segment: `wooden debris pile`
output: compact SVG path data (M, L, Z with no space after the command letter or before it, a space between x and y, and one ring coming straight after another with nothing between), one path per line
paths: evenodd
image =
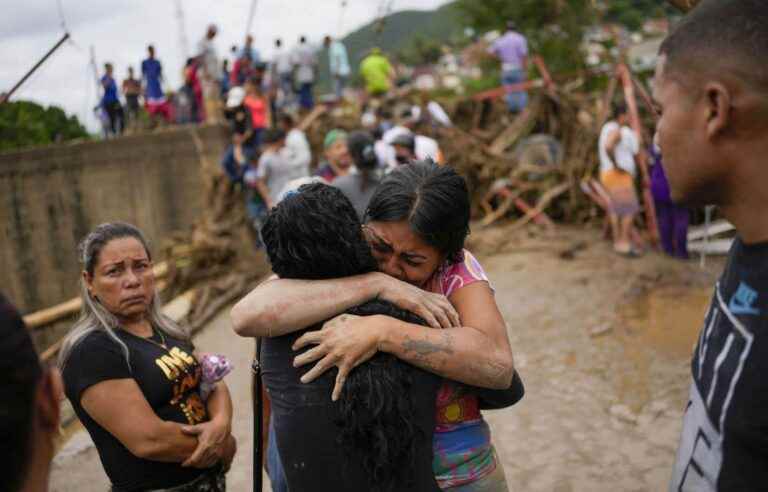
M518 220L521 226L533 220L551 229L552 222L548 215L560 220L579 221L590 215L591 204L579 189L580 180L593 172L597 161L596 151L598 131L596 114L600 107L591 96L562 90L557 94L541 93L533 96L526 110L515 116L509 115L503 100L489 101L466 100L456 106L453 117L456 127L437 130L433 135L439 142L448 162L456 168L467 180L472 197L473 216L482 219L482 225L488 225L504 217L515 208L523 215Z
M579 187L582 179L593 174L597 165L597 141L600 127L608 113L610 102L602 95L585 90L585 78L575 78L557 86L548 78L530 82L529 105L525 111L517 115L510 114L499 90L492 90L480 99L475 97L442 102L454 123L454 127L446 128L423 124L415 131L436 138L447 161L466 178L471 195L473 217L488 225L517 211L520 226L532 221L549 229L553 227L553 219L571 222L581 222L595 215L597 209ZM319 114L304 127L314 155L320 159L323 151L322 142L327 132L337 127L349 131L360 128L360 114L336 109ZM411 95L395 102L402 105L419 104L424 98Z
M187 300L187 311L182 317L194 331L201 328L222 308L242 297L253 285L269 271L264 254L255 250L255 233L247 222L243 197L241 192L233 187L228 178L221 173L218 166L211 163L206 159L202 141L192 129L193 140L197 149L206 190L203 211L189 233L178 233L166 240L163 246L164 256L168 266L167 285L164 297L169 299L183 297Z

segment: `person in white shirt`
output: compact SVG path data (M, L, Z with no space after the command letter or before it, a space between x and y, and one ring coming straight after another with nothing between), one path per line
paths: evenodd
M294 179L302 177L309 176L309 167L312 157L310 146L305 133L295 126L295 122L292 116L286 113L282 113L279 118L279 127L286 133L285 144L281 151L282 156L291 171L290 179Z
M600 161L600 181L605 188L610 198L608 213L610 220L615 251L619 254L627 256L637 256L638 252L631 242L632 230L634 219L640 209L634 182L637 172L635 157L639 151L639 141L636 135L627 125L628 121L627 108L623 105L617 105L614 110L613 119L605 124L602 129L599 138L598 149Z
M216 50L214 43L214 39L217 34L217 29L216 25L212 24L207 27L206 35L200 41L197 48L198 54L200 60L201 78L204 100L206 121L215 123L221 121L221 106L219 73L220 65Z
M346 48L341 41L333 39L327 35L324 40L324 46L328 49L330 74L333 81L334 92L337 100L341 100L343 96L343 91L351 71Z
M421 117L421 111L418 105L404 110L400 116L400 124L393 127L385 132L382 137L382 141L389 145L389 149L384 156L385 165L389 171L401 164L414 160L424 160L429 158L439 164L444 164L444 156L437 141L429 137L418 134L414 131L418 125Z
M279 38L275 40L275 48L273 60L272 72L276 78L276 84L279 89L278 99L280 107L284 107L289 104L294 93L293 76L293 70L292 57L290 52L282 46L282 40Z
M296 49L293 56L293 63L296 68L296 81L299 86L299 103L302 109L309 111L314 107L313 88L315 81L315 75L317 64L317 58L313 49L308 44L305 36L300 36L299 45Z

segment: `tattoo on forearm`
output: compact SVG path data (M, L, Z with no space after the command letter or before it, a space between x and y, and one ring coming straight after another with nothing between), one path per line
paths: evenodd
M417 339L406 336L405 341L401 344L404 352L411 355L410 362L422 368L433 372L445 370L449 357L455 355L455 340L448 330L443 330L441 334L441 340L436 342L425 338ZM470 376L467 383L488 387L498 386L502 380L506 380L508 369L506 365L500 362L492 353L488 356L477 360L470 358L467 361Z
M405 342L403 344L403 348L407 351L415 352L418 356L425 357L437 353L453 354L452 343L452 338L446 333L442 333L443 341L436 343L427 339L419 340L407 337Z
M435 370L440 368L445 365L446 356L454 354L453 343L453 337L445 331L441 334L441 341L437 342L433 342L426 338L420 340L407 337L402 346L406 353L411 352L414 356L413 362L417 365L423 368ZM445 357L435 358L441 354Z

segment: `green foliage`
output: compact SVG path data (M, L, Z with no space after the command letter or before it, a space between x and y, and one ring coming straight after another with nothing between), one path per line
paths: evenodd
M0 151L4 151L54 143L79 138L87 138L88 134L76 116L67 117L66 113L60 108L56 106L45 108L33 102L25 101L17 101L0 105Z
M379 47L390 55L413 46L418 43L417 39L421 38L423 44L427 40L432 44L440 45L451 40L462 28L454 10L448 6L431 11L423 11L407 10L394 13L379 21L372 22L345 37L344 42L348 50L351 64L354 71L370 49L374 47Z
M478 79L467 79L462 82L466 91L466 95L469 96L491 89L498 88L501 84L501 80L498 71L497 72Z
M403 55L413 60L432 59L435 55L435 47L447 42L452 42L461 38L463 26L457 16L457 13L450 4L431 11L407 10L393 13L381 19L374 20L344 37L342 41L347 49L352 73L351 79L355 84L360 82L358 71L360 62L372 48L379 47L390 57ZM318 83L320 90L329 90L330 86L327 50L323 49L318 52L320 62L318 74Z
M605 20L622 24L632 31L639 31L644 21L648 19L674 15L678 13L673 6L666 2L660 2L657 0L612 0L605 3Z
M442 43L432 38L426 38L420 35L416 35L407 46L396 53L396 57L402 62L413 66L437 63L442 55Z
M514 21L520 31L527 37L531 51L540 55L545 59L551 71L556 72L582 68L584 58L580 48L584 29L593 23L595 13L590 0L517 0L513 2L506 0L457 0L452 5L461 15L463 20L479 32L494 30L503 31L508 20Z

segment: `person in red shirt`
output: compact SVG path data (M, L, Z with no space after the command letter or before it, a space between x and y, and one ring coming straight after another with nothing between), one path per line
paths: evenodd
M252 125L257 148L260 144L263 131L268 127L268 123L271 119L269 103L264 93L258 80L250 79L245 83L246 96L244 100L244 105L250 112L252 120Z
M203 95L201 81L199 75L199 62L197 58L188 58L184 71L185 89L192 103L191 118L193 122L203 122L205 119L205 112L203 102Z

